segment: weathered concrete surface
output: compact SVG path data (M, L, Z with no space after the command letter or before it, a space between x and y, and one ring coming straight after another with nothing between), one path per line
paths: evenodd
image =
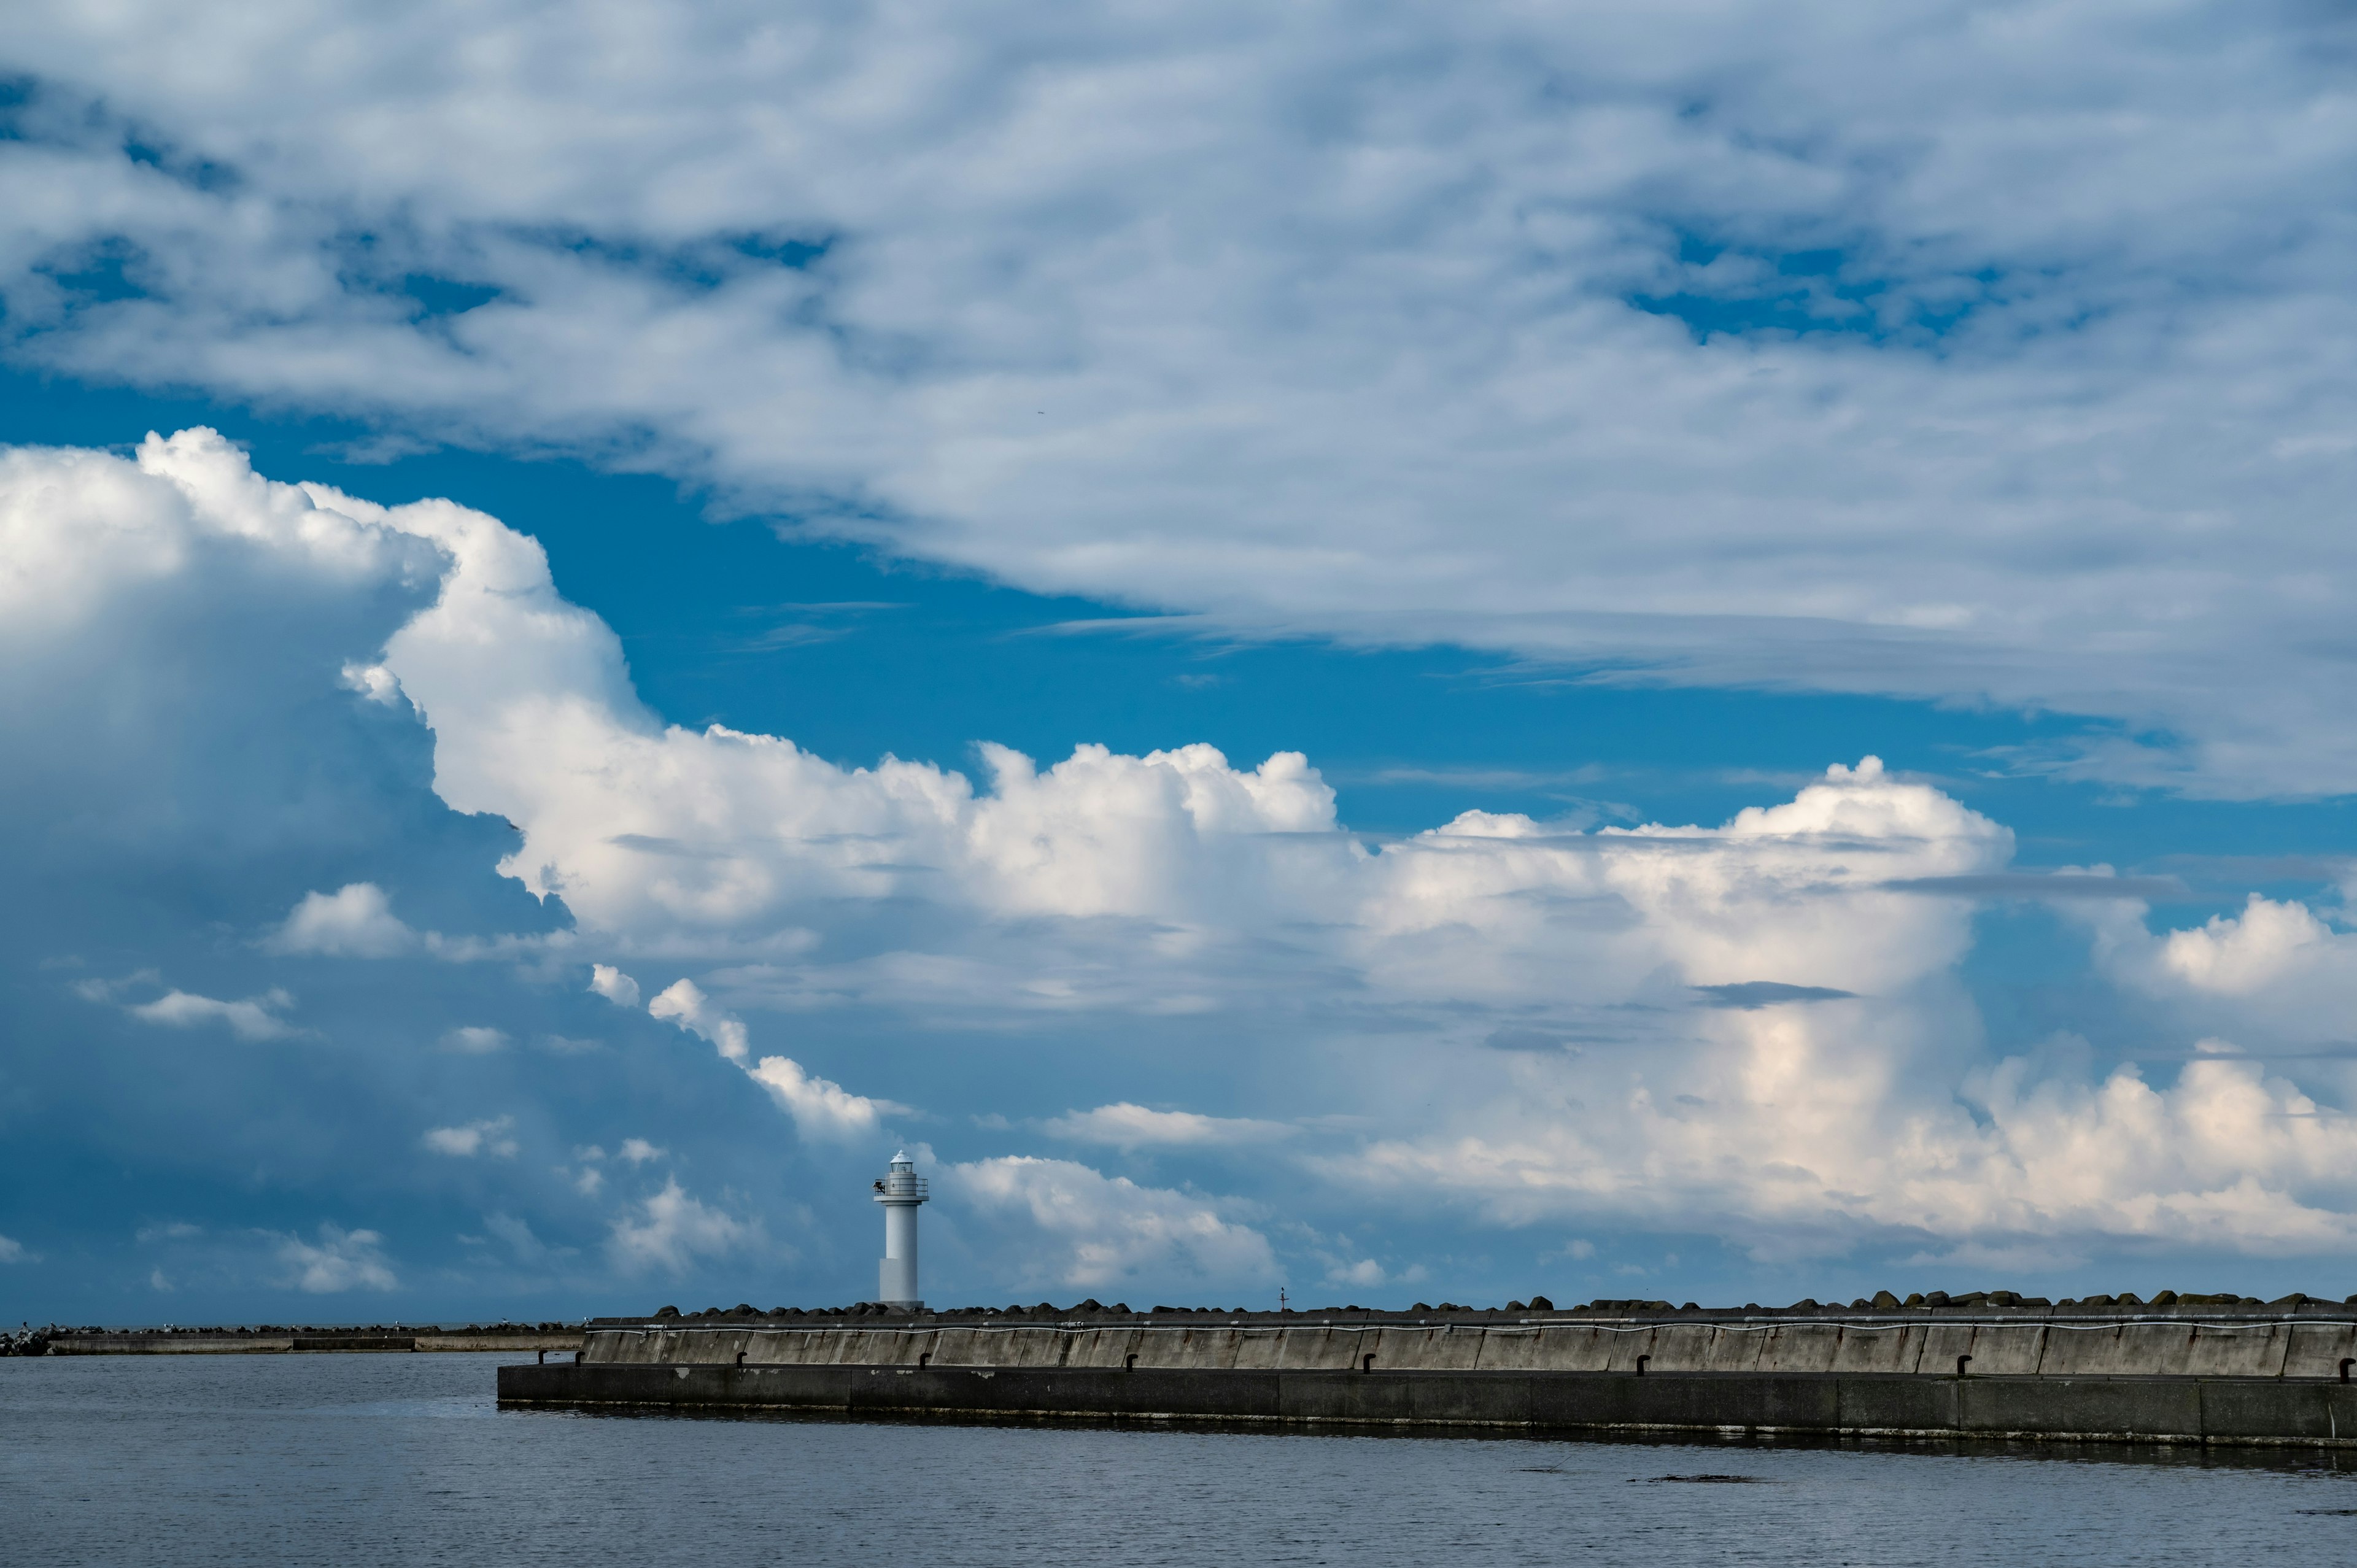
M414 1336L414 1350L425 1352L545 1351L573 1354L583 1350L587 1337L581 1330L510 1334L421 1331Z
M1784 1434L2357 1446L2357 1384L2293 1378L1944 1377L1902 1372L1714 1372L1408 1371L1231 1368L870 1365L843 1363L668 1364L595 1361L500 1368L499 1398L508 1405L797 1411L897 1417L1168 1419L1422 1428L1482 1427L1535 1431Z
M1918 1315L1720 1317L1706 1320L1426 1322L1257 1319L1211 1324L1139 1316L1128 1320L950 1322L918 1317L897 1322L597 1323L581 1343L586 1362L621 1365L860 1366L1231 1370L1620 1373L1853 1375L1949 1376L1999 1377L2336 1378L2357 1355L2357 1317L2312 1316L1953 1317Z

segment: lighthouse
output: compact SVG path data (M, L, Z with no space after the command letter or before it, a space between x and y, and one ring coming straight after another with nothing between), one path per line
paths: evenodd
M912 1311L922 1308L918 1282L918 1208L928 1200L928 1183L915 1174L914 1163L903 1150L890 1160L886 1176L874 1181L874 1201L885 1206L885 1251L879 1268L879 1300L886 1305Z

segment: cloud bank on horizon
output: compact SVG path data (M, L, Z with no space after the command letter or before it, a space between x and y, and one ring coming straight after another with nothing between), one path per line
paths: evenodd
M17 364L365 419L383 442L566 447L710 486L729 503L1033 589L1082 592L1228 630L1493 649L1622 679L1880 693L2075 713L2096 727L2016 766L2234 799L2341 795L2357 784L2350 726L2351 532L2340 522L2357 476L2349 17L2309 4L1645 5L1117 9L1037 16L932 2L895 5L242 7L233 31L199 7L21 5L1 50L18 77L0 148L0 333ZM841 812L993 818L887 769L827 794ZM1167 760L1234 811L1310 809L1298 780ZM741 779L797 765L734 740L702 740L710 767ZM1106 758L1022 786L1047 800L1148 765ZM770 895L681 878L690 924ZM568 854L589 854L553 818L533 830ZM849 886L877 875L839 856L825 873Z
M2192 1060L2093 1074L2067 1037L2029 1056L1993 1057L1962 984L1977 886L2017 886L2007 828L1868 757L1718 825L1588 829L1480 811L1386 843L1348 832L1310 758L1281 752L1247 769L1203 745L1129 757L1085 744L1053 767L989 747L982 782L924 762L840 767L776 736L666 724L639 703L613 632L562 596L535 541L447 500L386 508L319 486L270 481L218 435L192 429L119 456L86 449L0 449L0 697L15 747L0 847L16 886L8 979L43 1035L110 1036L241 1111L168 1155L308 1191L429 1193L480 1227L460 1240L489 1268L610 1282L866 1248L774 1193L780 1148L833 1179L904 1137L942 1174L949 1266L1020 1289L1259 1286L1284 1269L1367 1290L1419 1277L1372 1236L1420 1217L1496 1231L1674 1228L1766 1262L1883 1252L2016 1264L2126 1249L2324 1259L2357 1240L2357 1080L2337 1057L2264 1066L2255 1050L2328 1045L2357 993L2342 909L2268 898L2186 929L2155 929L2138 887L2083 867L2056 901L2089 931L2099 983L2167 1005L2203 1031ZM458 1264L405 1261L389 1227L335 1211L228 1239L166 1238L218 1272L244 1255L303 1292L397 1291ZM914 1021L943 1075L1062 1028L1102 1065L1100 1103L1075 1102L1045 1070L1000 1080L995 1154L959 1123L973 1109L872 1081L886 1062L858 1041ZM1139 1103L1150 1060L1118 1043L1159 1029L1201 1067L1191 1105ZM143 1112L121 1096L90 1110L98 1145L135 1144ZM69 1052L15 1066L88 1091ZM274 1087L297 1076L332 1089L280 1105Z

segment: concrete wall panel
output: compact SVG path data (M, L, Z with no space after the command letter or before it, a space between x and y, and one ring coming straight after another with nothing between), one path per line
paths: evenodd
M1585 1326L1551 1326L1541 1329L1540 1344L1534 1355L1534 1364L1541 1369L1555 1371L1600 1371L1606 1369L1609 1355L1609 1337L1599 1328Z
M1168 1350L1157 1345L1151 1353L1171 1367L1208 1370L1221 1370L1235 1369L1243 1342L1241 1330L1222 1326L1208 1328L1189 1328L1180 1332L1178 1346Z
M1282 1328L1239 1328L1231 1331L1236 1337L1236 1348L1233 1365L1238 1370L1275 1369L1282 1348Z
M2145 1323L2091 1329L2066 1325L2050 1326L2040 1370L2044 1375L2124 1376L2181 1376L2189 1373L2196 1331L2192 1324Z
M586 1336L583 1350L583 1363L622 1364L636 1360L646 1349L645 1336L611 1330L592 1331Z
M1542 1340L1539 1328L1493 1328L1483 1336L1476 1369L1487 1371L1527 1371L1538 1366Z
M1972 1354L1974 1329L1970 1325L1935 1323L1925 1326L1917 1368L1918 1375L1954 1376L1957 1357Z
M2206 1380L2199 1384L2204 1434L2217 1442L2290 1441L2336 1444L2348 1443L2357 1429L2357 1385L2249 1380Z
M2292 1326L2283 1377L2339 1379L2341 1360L2357 1357L2357 1325L2343 1323L2303 1323Z
M1842 1327L1833 1370L1857 1373L1913 1373L1921 1354L1923 1336L1921 1326L1910 1325L1877 1326L1850 1325Z
M804 1365L865 1365L869 1351L865 1337L854 1331L837 1327L813 1332Z
M1430 1342L1437 1331L1432 1328L1406 1326L1385 1326L1361 1337L1368 1341L1361 1352L1361 1356L1371 1353L1376 1356L1375 1367L1386 1372L1426 1369L1430 1364Z
M987 1364L996 1351L993 1337L970 1328L952 1328L942 1329L936 1337L933 1365L966 1367Z
M1838 1421L1841 1430L1870 1434L1917 1434L1952 1431L1955 1424L1960 1385L1953 1378L1928 1378L1918 1375L1897 1374L1840 1378L1837 1384Z
M2187 1370L2196 1376L2273 1377L2281 1375L2290 1344L2289 1326L2270 1324L2242 1326L2202 1326L2195 1332L2187 1359Z
M1636 1374L1640 1357L1651 1358L1656 1331L1649 1327L1631 1329L1606 1328L1601 1335L1601 1342L1606 1353L1605 1370L1609 1373Z
M930 1330L912 1331L869 1335L868 1364L901 1367L918 1367L937 1356L939 1334Z
M1067 1366L1086 1366L1117 1370L1127 1369L1131 1358L1137 1357L1144 1339L1150 1335L1146 1328L1116 1328L1100 1329L1088 1337L1089 1342L1085 1348L1086 1360L1082 1359L1083 1349L1077 1347L1066 1361Z
M747 1332L744 1347L745 1365L782 1365L782 1358L795 1353L795 1336L781 1333L757 1329Z
M1757 1369L1765 1372L1795 1373L1820 1373L1832 1371L1840 1343L1840 1326L1831 1323L1781 1323L1769 1329Z
M2039 1371L2046 1337L2043 1325L2027 1324L2023 1325L1979 1325L1974 1329L1970 1350L1973 1359L1968 1369L1971 1376L2033 1376ZM1951 1357L1945 1369L1953 1374L1954 1363Z
M2008 1378L1988 1380L1967 1379L1957 1386L1959 1426L1966 1431L1993 1436L2012 1434L2070 1434L2116 1438L2197 1438L2202 1432L2201 1384L2180 1380Z
M1062 1366L1067 1352L1071 1335L1058 1329L1045 1326L1014 1330L1002 1337L1010 1348L1011 1359L1001 1360L1000 1365L1023 1368L1048 1369Z
M1443 1327L1433 1331L1425 1347L1425 1359L1419 1369L1429 1371L1473 1371L1478 1366L1486 1332L1480 1328L1456 1328Z
M2110 1375L2124 1372L2138 1351L2161 1348L2148 1340L2132 1344L2124 1338L2124 1326L2116 1324L2099 1327L2065 1325L2050 1328L2040 1368L2047 1376ZM2185 1330L2176 1331L2179 1341L2186 1337Z
M1373 1352L1373 1346L1361 1344L1373 1337L1346 1329L1323 1326L1286 1330L1278 1355L1278 1367L1286 1370L1357 1370L1361 1355Z
M1768 1331L1741 1326L1715 1326L1710 1331L1711 1336L1701 1370L1717 1373L1749 1372L1757 1369L1768 1342Z
M1713 1326L1695 1324L1663 1326L1655 1329L1645 1353L1651 1356L1650 1370L1656 1373L1700 1371L1709 1369L1714 1344L1719 1337Z

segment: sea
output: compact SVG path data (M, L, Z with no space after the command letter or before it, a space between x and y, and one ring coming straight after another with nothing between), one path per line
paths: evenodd
M1019 1426L499 1410L493 1394L498 1354L321 1354L0 1359L0 1563L10 1566L280 1564L844 1565L847 1568L1060 1568L1068 1564L1577 1564L1681 1565L2097 1564L2357 1564L2357 1459L2305 1452L2025 1445L1640 1442L1059 1425Z

